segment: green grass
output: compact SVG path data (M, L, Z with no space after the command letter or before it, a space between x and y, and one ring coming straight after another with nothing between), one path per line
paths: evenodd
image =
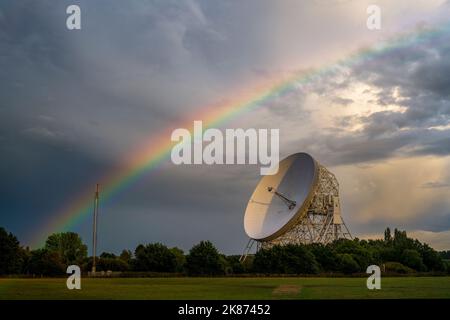
M399 277L397 278L382 278L381 290L368 290L366 286L366 278L96 278L83 278L81 284L82 290L67 290L65 278L53 279L0 279L0 299L322 299L389 298L450 298L450 277ZM274 293L275 289L282 285L297 288L297 292Z

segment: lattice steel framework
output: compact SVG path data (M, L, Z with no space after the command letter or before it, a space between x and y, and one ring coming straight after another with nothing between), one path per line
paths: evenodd
M320 243L327 243L340 238L352 238L350 233L341 215L340 209L339 192L339 184L334 174L318 163L318 181L308 208L298 219L294 226L285 233L275 239L268 241L263 241L258 243L260 248L269 248L275 245L297 244Z

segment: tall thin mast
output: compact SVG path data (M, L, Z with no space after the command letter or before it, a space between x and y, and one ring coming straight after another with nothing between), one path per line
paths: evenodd
M99 184L96 184L96 189L94 203L93 224L93 259L92 272L95 273L96 271L96 259L97 239L97 225L98 213L99 193Z

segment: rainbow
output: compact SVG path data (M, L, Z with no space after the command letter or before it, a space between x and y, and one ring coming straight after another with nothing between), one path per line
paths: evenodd
M220 125L242 114L247 113L263 105L270 100L287 94L296 90L300 87L314 82L322 78L338 73L343 68L362 63L384 53L394 51L398 48L413 46L435 39L440 35L449 31L449 25L445 24L440 28L420 30L412 33L401 35L374 47L360 50L334 63L315 70L299 73L284 79L270 79L233 99L233 101L228 101L201 109L194 117L189 117L156 135L151 135L149 142L140 146L117 168L100 179L101 195L103 204L109 199L120 193L135 182L147 172L155 168L169 157L174 143L169 139L174 128L191 128L194 120L202 120L204 129ZM38 228L38 232L31 242L31 247L38 247L42 245L45 238L50 233L69 229L80 222L88 215L92 213L93 205L94 182L73 200L62 207L42 228Z

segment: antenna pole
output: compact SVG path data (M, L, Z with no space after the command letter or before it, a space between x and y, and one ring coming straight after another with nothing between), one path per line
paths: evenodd
M92 273L95 274L96 270L96 259L97 239L97 225L98 213L99 193L99 184L96 184L96 189L94 203L93 224L93 258Z

